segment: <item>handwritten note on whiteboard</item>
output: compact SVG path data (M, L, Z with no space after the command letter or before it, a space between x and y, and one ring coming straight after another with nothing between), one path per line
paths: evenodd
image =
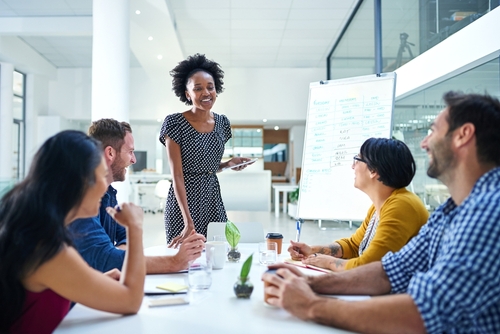
M354 187L354 174L352 168L353 155L357 155L363 142L370 137L390 138L392 127L392 115L394 103L395 81L395 72L378 76L372 75L331 81L311 83L310 88L303 156L298 208L298 217L309 219L332 219L360 221L364 219L371 202L365 194Z

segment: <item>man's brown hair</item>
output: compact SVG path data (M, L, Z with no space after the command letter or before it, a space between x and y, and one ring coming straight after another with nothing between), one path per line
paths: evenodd
M102 143L103 148L110 146L117 151L120 151L122 146L124 143L124 139L127 133L127 132L132 133L132 130L129 123L125 122L118 122L117 120L108 118L109 119L101 119L93 122L89 128L88 135L98 140Z

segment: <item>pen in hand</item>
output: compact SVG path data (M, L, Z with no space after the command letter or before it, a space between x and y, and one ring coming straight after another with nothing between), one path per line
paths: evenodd
M301 226L302 228L303 219L300 218L296 220L296 242L300 242ZM299 253L300 253L300 249L297 247L295 247L295 250Z

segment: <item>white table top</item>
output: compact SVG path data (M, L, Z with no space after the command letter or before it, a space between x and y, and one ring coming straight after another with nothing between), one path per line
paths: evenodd
M148 301L152 299L163 298L167 296L146 296L137 315L123 316L95 310L78 304L69 313L54 333L158 333L162 332L175 333L270 333L274 334L283 333L351 333L345 331L303 321L282 310L265 305L263 301L263 284L260 277L267 267L258 264L258 244L240 244L238 248L242 254L240 262L234 263L226 262L224 269L212 271L212 286L208 291L190 292L186 295L176 295L175 297L184 296L189 300L189 304L183 305L156 307L148 308ZM253 264L250 273L250 280L254 286L254 290L250 299L237 299L233 291L233 287L243 262L253 252L254 254ZM168 274L164 275L148 275L146 279L148 281L164 278L165 283L169 281L178 281L186 278L188 274ZM172 250L163 245L145 249L145 255L157 255L172 254ZM280 259L284 259L289 255L281 253ZM307 270L308 274L321 273Z

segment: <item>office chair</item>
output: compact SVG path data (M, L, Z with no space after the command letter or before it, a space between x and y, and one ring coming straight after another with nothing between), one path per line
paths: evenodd
M243 223L234 223L240 232L241 235L239 243L254 243L261 242L265 241L265 235L262 223L258 222L247 222ZM218 235L225 236L225 222L212 222L208 224L207 233L207 241L213 240L213 236Z

